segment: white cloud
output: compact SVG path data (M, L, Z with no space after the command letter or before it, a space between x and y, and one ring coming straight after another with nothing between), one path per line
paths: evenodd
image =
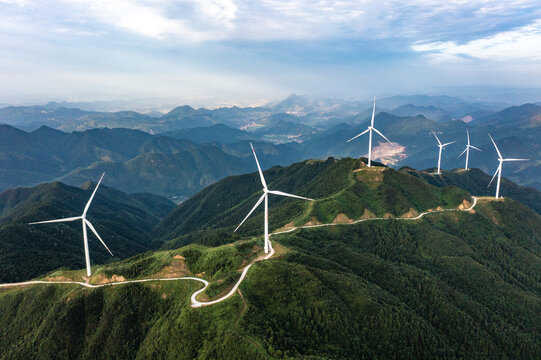
M460 44L454 41L440 42L420 42L413 45L412 50L419 52L427 53L434 59L439 61L462 60L469 58L501 61L514 60L541 61L541 20L536 20L531 24L507 31L500 32L490 36L473 40Z
M443 2L439 0L388 0L383 2L376 0L262 0L258 1L214 0L52 0L46 4L37 0L0 0L0 6L10 6L22 9L31 7L32 11L25 14L31 21L69 22L74 19L82 23L107 25L113 30L119 30L150 38L165 40L201 41L226 39L237 40L307 40L345 38L354 39L381 39L389 37L419 40L420 35L429 34L433 41L455 34L461 39L477 32L489 30L524 18L530 21L536 16L541 19L541 7L538 0L516 0L507 2L484 0L450 0ZM64 24L54 24L54 28L67 26Z

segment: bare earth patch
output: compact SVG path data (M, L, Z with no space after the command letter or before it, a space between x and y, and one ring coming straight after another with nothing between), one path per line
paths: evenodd
M363 216L362 214L361 219L366 219L373 218L377 217L372 212L365 208L364 211Z
M413 218L418 216L419 214L414 208L410 208L408 212L404 213L402 216L402 218Z
M464 210L469 208L473 205L465 199L463 201L458 207L459 210ZM474 212L475 214L475 210L472 209L468 211L473 214Z
M45 280L50 281L71 281L73 280L69 278L64 276L57 276L55 277L51 277L45 278Z
M260 246L256 245L254 245L249 255L249 259L252 255L256 254L262 250L262 249ZM247 259L243 259L241 266L244 267L250 261ZM262 256L260 256L254 261L258 261L257 259Z
M400 161L407 157L406 152L405 153L406 148L398 143L394 142L380 142L378 146L374 147L372 150L372 155L374 159L379 159L383 163L387 165L396 165Z
M436 211L440 211L444 209L442 206L438 206L436 209Z
M387 213L383 215L383 218L388 219L393 218L393 215L389 213Z
M333 221L334 224L339 223L341 224L346 223L352 223L353 221L347 215L343 213L339 213Z
M165 267L157 273L152 276L155 278L171 278L187 276L192 275L188 268L185 262L185 258L180 255L175 255L172 260L170 265Z
M308 221L305 225L305 226L316 225L320 225L322 224L317 218L313 217L312 218L309 222Z
M295 228L294 224L292 223L294 222L291 222L278 229L275 231L278 232L285 231Z
M115 282L124 282L126 279L122 276L116 275L112 275L112 277L111 278L107 278L104 274L100 274L98 275L92 279L94 284L105 284Z

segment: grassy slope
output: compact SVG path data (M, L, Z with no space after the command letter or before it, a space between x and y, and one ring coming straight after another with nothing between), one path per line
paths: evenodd
M506 200L497 202L480 202L474 215L462 212L431 214L416 222L379 221L329 228L309 229L277 236L273 239L289 249L282 256L255 264L240 288L248 305L237 295L221 304L196 310L189 308L189 296L201 284L186 282L136 285L90 290L67 286L39 286L0 293L0 358L118 358L225 359L302 357L317 359L377 358L491 359L498 358L531 359L541 356L541 330L537 315L541 310L541 292L539 272L541 265L541 218L517 202ZM210 280L225 279L242 265L242 260L252 256L253 240L211 249L196 244L174 251L146 254L108 266L103 272L118 273L145 259L152 259L140 271L157 271L176 254L182 254L192 273L201 272Z
M453 185L470 192L475 195L482 196L480 195L495 196L495 180L490 187L487 187L492 177L477 169L470 169L467 171L460 169L449 171L443 170L441 176L436 176L426 171L420 171L409 168L403 168L399 171L418 177L435 186L442 187ZM528 206L537 212L541 214L541 192L533 188L518 185L502 177L500 192L501 196L510 197Z
M285 168L277 167L265 171L265 177L270 188L316 199L313 203L271 195L269 205L270 209L269 224L271 230L278 229L292 221L296 225L301 225L311 221L332 222L338 214L344 214L351 219L359 219L367 210L374 216L380 217L388 214L398 217L413 209L419 212L438 207L457 207L464 199L471 200L470 195L464 191L454 187L437 188L415 178L388 168L376 167L360 169L360 160L348 158L340 160L330 158L324 161L310 160L294 164ZM172 243L164 245L168 248L178 247L193 241L193 236L186 234L209 229L223 229L218 232L227 238L236 239L229 234L250 210L262 194L260 180L256 173L230 177L210 186L179 206L156 227L156 236L164 240L178 239ZM261 206L238 232L242 234L256 235L261 233L263 218L263 210ZM198 233L198 237L209 237L209 233L205 230L204 234Z

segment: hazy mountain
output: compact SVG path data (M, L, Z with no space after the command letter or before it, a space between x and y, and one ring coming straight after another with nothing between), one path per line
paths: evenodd
M145 152L130 160L123 162L97 162L85 168L78 168L59 178L63 182L76 185L81 183L88 179L97 179L102 172L106 172L110 178L109 183L114 187L127 192L148 192L165 195L170 198L177 198L184 199L203 188L227 176L244 172L253 167L249 163L226 153L216 147L206 146L193 149L171 153Z
M483 149L483 153L474 152L471 165L487 172L494 172L494 150L486 133L491 133L506 156L533 158L529 163L506 164L505 175L515 182L540 188L540 164L537 160L541 154L538 139L541 135L539 106L531 104L508 108L494 113L502 104L468 101L453 97L419 95L390 97L378 100L376 125L394 144L388 144L376 134L374 139L375 157L392 166L433 167L437 159L437 150L431 131L437 131L441 138L458 141L443 152L443 167L449 169L463 166L463 159L457 159L465 144L465 129L470 129L473 144ZM197 109L187 106L178 107L159 119L152 118L152 131L178 129L167 134L179 138L190 138L197 142L208 143L231 155L242 158L250 155L250 148L241 141L259 139L274 143L303 142L302 146L293 145L288 148L270 148L267 166L288 164L302 159L366 155L368 137L364 136L349 143L344 141L365 130L371 115L370 105L337 99L324 99L293 95L283 101L266 107L242 108ZM85 137L92 133L81 132L80 139L73 135L72 147L66 147L52 159L43 159L42 154L51 153L44 144L34 141L29 145L22 134L6 130L6 144L14 143L10 138L20 138L22 143L11 146L0 157L1 169L11 169L16 175L0 170L0 179L6 188L21 185L30 185L64 176L78 167L85 168L97 162L110 161L121 164L147 152L172 153L199 146L193 143L177 144L169 138L158 139L140 134L136 136L153 142L134 150L130 143L139 144L143 140L118 141L119 147L127 146L131 155ZM83 124L97 126L115 114L134 123L125 122L130 126L146 127L145 118L141 121L136 113L86 113L79 116ZM52 148L57 147L55 143L65 144L64 137L47 129L41 129L52 141ZM403 106L395 107L397 114L423 113L427 116L399 116L390 114L386 109L404 102ZM448 120L447 115L464 121L448 121L440 122L428 119ZM38 156L25 150L39 147ZM72 128L78 126L78 120L70 120ZM199 123L215 124L209 126L193 127ZM73 153L72 159L64 159L66 153ZM23 184L11 179L28 179ZM24 107L20 109L36 111L35 107ZM346 128L343 123L350 124L350 129ZM70 109L56 108L65 112Z
M80 215L96 184L86 183L81 189L57 182L29 188L19 188L8 190L0 194L0 282L9 282L25 280L60 267L73 268L84 268L84 256L82 234L80 221L62 224L27 225L28 222L46 220ZM88 218L116 257L123 258L148 250L151 246L150 230L167 213L173 209L174 205L164 198L149 194L129 195L102 185L96 195L88 214ZM110 256L94 236L90 233L89 238L91 261L95 264L110 261ZM107 178L103 181L107 184Z
M172 153L195 148L195 144L186 140L178 140L166 137L154 136L140 131L127 129L97 129L80 132L66 133L45 127L28 133L3 124L0 128L0 190L23 185L34 185L41 182L49 181L66 174L78 168L84 168L98 162L122 162L127 161L143 153L155 152L160 153Z
M522 104L524 105L509 107L497 113L480 118L476 122L480 124L485 124L493 126L506 127L516 126L522 128L540 129L541 123L541 106L530 104Z
M302 141L305 136L313 134L317 131L314 128L300 123L295 123L290 121L280 120L272 120L271 124L253 132L253 134L264 140L270 141L274 143L282 143L294 141Z
M388 97L378 100L378 104L383 107L392 109L408 104L425 107L433 106L446 112L454 118L461 118L472 113L480 111L498 111L505 108L509 104L503 103L471 101L467 101L456 97L441 95L436 96L422 95L405 96L400 95L396 96Z
M469 125L459 120L439 123L423 116L401 117L382 112L375 117L375 125L393 144L388 143L377 134L373 134L373 157L393 166L409 166L417 168L430 168L437 165L438 149L436 140L431 132L436 131L442 142L457 141L445 149L442 156L442 165L444 169L460 168L464 166L464 157L457 158L464 149L466 142L466 129L469 129L472 144L482 149L482 152L472 151L470 159L470 167L477 167L488 173L493 173L497 166L497 154L487 134L490 132L495 139L501 152L507 157L524 158L532 158L530 162L505 164L504 175L513 181L525 185L541 188L540 178L541 166L537 159L541 158L538 137L541 127L531 120L525 120L529 127L516 127L512 128L473 122ZM367 156L368 136L364 135L348 143L346 141L365 130L369 123L369 118L359 125L343 124L317 133L308 138L301 146L304 157L324 158L328 156Z
M164 133L162 135L178 139L185 139L199 143L203 143L218 142L222 144L227 144L237 142L243 140L250 140L256 138L254 135L242 130L232 128L224 124L215 124L215 125L203 127L186 128Z
M444 111L433 106L417 106L410 104L401 106L390 111L391 114L399 116L415 116L420 114L429 119L439 122L451 121L453 119L449 114Z

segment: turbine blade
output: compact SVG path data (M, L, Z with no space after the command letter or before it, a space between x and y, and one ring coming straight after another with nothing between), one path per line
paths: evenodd
M285 196L290 197L302 199L311 201L315 201L312 199L295 195L287 193L280 191L278 191L270 190L269 193L277 195Z
M390 142L390 140L385 137L380 131L375 128L372 129L379 134L381 136L387 141Z
M476 150L481 151L482 151L482 150L474 146L470 145L470 147Z
M487 187L487 188L490 187L491 184L498 173L501 169L501 162L497 169Z
M103 173L98 182L95 189L94 190L90 198L85 207L83 212L83 216L86 215L87 212L94 197L101 182L105 174L106 173Z
M501 159L504 161L528 161L531 159L519 159L513 158L509 158L507 159Z
M361 136L368 132L371 129L366 129L366 130L352 138L346 141L349 142L360 136Z
M263 201L265 197L265 192L260 198L255 205L250 211L247 215L237 227L234 231L235 233L241 226L249 217L262 202Z
M432 131L433 134L437 140L439 145L443 145L442 144L434 131Z
M467 144L470 145L470 138L468 129L466 129L467 131Z
M467 147L457 158L457 159L461 157L467 150Z
M253 143L250 143L254 156L258 169L259 174L260 176L261 182L264 188L266 189L267 187L266 181L265 180L259 163L257 158L256 153L252 144Z
M79 220L81 219L81 216L77 216L79 217L72 217L60 219L50 220L46 221L34 222L29 223L29 225L41 224L50 223L69 222Z
M453 142L449 142L442 145L442 147L444 147L451 144L455 143L457 141L451 141Z
M99 235L96 230L90 222L86 219L84 219L84 221L86 224L91 230L102 244L107 250L110 254L111 256L115 256L113 254L107 246Z
M492 135L488 134L494 146L495 147L499 157L501 159L503 158L495 142L491 136Z
M371 123L371 127L375 126L374 125L375 111L376 101L376 97L374 97L373 111L372 114Z

